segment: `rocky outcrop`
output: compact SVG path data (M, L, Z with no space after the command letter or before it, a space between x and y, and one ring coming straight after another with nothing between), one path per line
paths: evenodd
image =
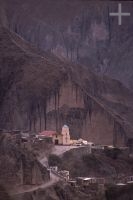
M34 154L26 149L21 147L20 145L14 137L9 134L1 134L0 137L0 183L10 190L15 188L20 185L36 185L41 184L49 180L49 174L47 170L39 164Z

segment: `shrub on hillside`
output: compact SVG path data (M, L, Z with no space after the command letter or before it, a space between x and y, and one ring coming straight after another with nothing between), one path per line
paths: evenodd
M100 161L94 156L96 155L90 154L85 154L87 155L83 155L82 158L83 162L85 163L87 167L94 167L99 165L100 163Z
M117 159L120 154L121 154L121 150L118 148L113 148L111 149L108 148L104 149L104 151L105 155L113 159Z
M62 161L60 157L54 154L50 154L48 158L49 167L50 166L56 166L60 167L62 163Z
M132 200L133 198L133 184L129 185L127 185L119 187L114 185L107 187L105 194L107 200Z

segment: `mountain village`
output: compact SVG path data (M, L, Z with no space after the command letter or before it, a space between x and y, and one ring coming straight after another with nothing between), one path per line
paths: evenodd
M76 140L71 139L71 134L68 125L63 125L62 128L61 132L59 133L55 131L45 130L35 135L31 135L28 131L24 131L22 132L18 130L16 130L12 131L12 137L21 139L21 145L22 147L30 149L30 147L32 143L36 143L40 144L43 142L52 144L54 148L53 150L53 154L60 156L61 156L66 152L71 150L78 154L86 155L96 153L101 153L106 150L111 150L119 149L125 157L127 157L132 156L132 155L129 148L127 147L117 147L117 148L111 145L106 145L94 144L93 142L84 140L80 138ZM58 169L58 166L49 166L47 157L40 157L42 158L38 160L42 165L42 166L46 167L49 172L51 182L52 180L53 182L53 176L56 177L56 182L60 180L67 183L68 184L72 187L76 187L74 188L80 187L89 188L90 190L90 194L96 191L104 192L107 184L114 184L118 187L121 187L127 184L133 184L133 175L127 176L123 174L118 174L117 177L112 178L110 177L79 177L71 178L70 172L68 170L64 169ZM37 187L40 188L40 186ZM34 191L34 186L33 189Z

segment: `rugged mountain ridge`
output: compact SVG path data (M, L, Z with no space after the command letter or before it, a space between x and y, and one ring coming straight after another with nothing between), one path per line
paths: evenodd
M75 65L66 61L62 61L50 53L38 52L36 48L32 46L17 35L7 29L0 27L0 50L1 54L0 61L0 83L1 87L0 96L0 109L1 113L0 118L0 125L1 129L15 129L28 130L32 132L38 132L45 129L49 130L51 129L59 131L64 123L69 124L72 138L77 138L82 137L96 143L125 145L127 143L128 139L133 137L132 118L133 120L132 103L133 97L132 93L119 82L115 80L112 80L104 76L102 78L95 75L85 67L79 65Z
M74 0L70 1L66 0L57 0L56 2L52 0L40 0L37 2L34 0L26 0L22 1L14 0L7 0L3 1L1 0L1 20L4 25L23 37L28 41L32 43L46 51L54 53L61 58L65 58L72 61L86 66L98 74L106 74L122 82L131 89L133 84L132 79L133 75L132 64L133 53L132 44L133 44L132 31L133 23L132 16L122 18L122 26L118 26L118 21L117 17L110 17L109 13L118 11L118 1L92 1ZM133 13L133 1L121 1L122 5L122 11L125 12Z

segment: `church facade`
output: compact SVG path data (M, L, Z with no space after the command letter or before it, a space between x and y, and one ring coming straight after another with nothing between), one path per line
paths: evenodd
M69 127L66 125L65 124L62 128L62 133L61 131L62 139L62 144L65 145L70 145L70 138Z
M62 130L60 134L57 133L56 135L53 135L53 142L55 145L59 145L57 144L62 145L70 145L70 138L69 127L66 125L65 124L62 128Z
M38 138L44 139L45 138L51 138L52 142L56 145L70 145L71 142L70 137L69 127L66 125L65 124L62 128L61 133L57 133L56 131L44 131L38 134Z

